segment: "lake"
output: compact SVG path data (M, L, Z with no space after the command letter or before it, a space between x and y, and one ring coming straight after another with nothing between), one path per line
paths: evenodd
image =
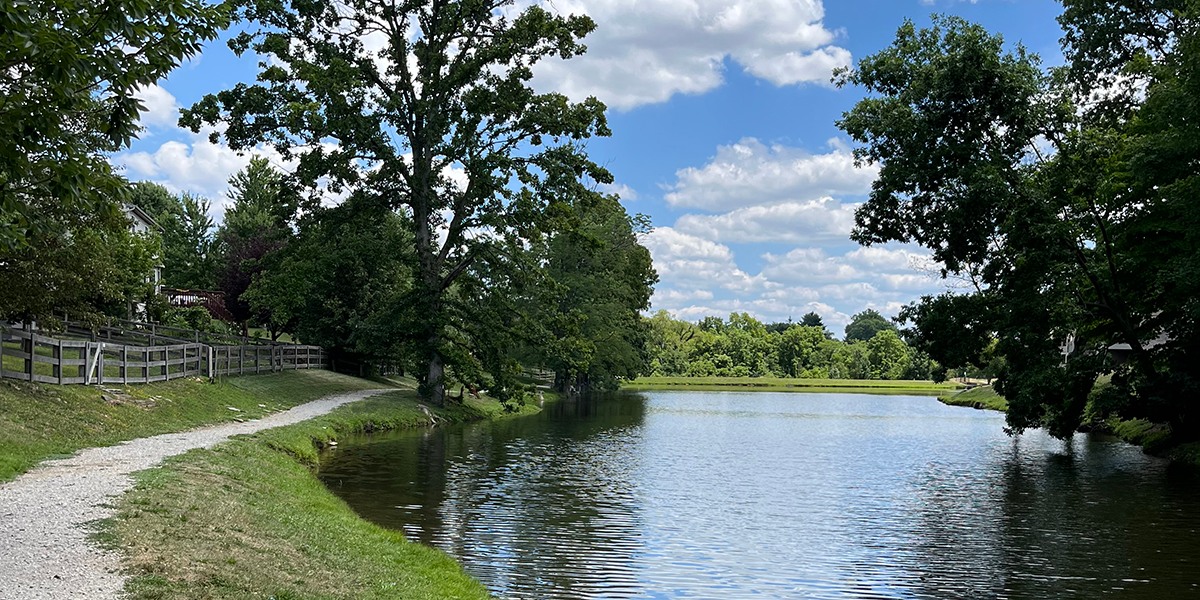
M930 397L754 392L654 391L550 403L536 416L350 438L323 456L320 475L325 484L366 519L448 552L501 599L719 598L1200 598L1200 471L1172 465L1108 436L1079 434L1065 443L1035 430L1015 438L1004 435L1002 414L943 405Z

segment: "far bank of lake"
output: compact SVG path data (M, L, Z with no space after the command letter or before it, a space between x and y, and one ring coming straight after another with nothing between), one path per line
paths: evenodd
M931 381L909 380L825 379L766 377L640 377L622 385L622 389L626 391L679 389L697 391L727 391L731 390L754 391L778 391L820 393L853 393L919 395L945 395L964 388L963 384L952 382L935 383Z

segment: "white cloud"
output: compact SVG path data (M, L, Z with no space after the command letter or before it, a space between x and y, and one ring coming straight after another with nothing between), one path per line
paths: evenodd
M775 242L806 244L821 240L846 239L853 227L856 204L843 204L829 197L815 200L786 202L742 208L719 215L707 215L687 214L680 217L673 226L679 231L713 240L736 243Z
M764 254L767 264L761 273L771 280L786 283L844 283L868 278L886 282L890 288L900 287L911 288L929 286L911 285L915 282L928 284L934 281L932 277L917 272L917 267L928 262L928 255L909 249L891 249L879 247L861 247L840 256L828 256L822 248L796 248L783 255Z
M535 84L542 88L560 91L577 100L594 95L612 107L622 110L668 100L673 94L701 94L722 84L725 59L730 59L750 74L780 86L804 83L828 84L833 68L850 63L850 52L832 44L838 35L823 25L824 9L820 0L557 0L541 4L557 14L585 14L591 16L599 27L583 41L589 49L585 55L567 61L547 60L535 66Z
M890 317L897 314L901 307L922 294L936 293L945 288L945 282L915 268L928 259L928 255L909 247L886 248L880 247L856 248L835 256L818 247L796 248L782 255L764 254L765 263L759 275L750 275L738 268L728 247L704 238L683 233L671 228L661 228L665 233L656 246L648 239L662 282L651 301L655 309L666 309L678 318L695 320L708 315L727 316L731 311L748 312L760 320L772 322L796 319L809 312L817 312L831 329L837 331L850 321L850 315L871 307ZM720 285L729 281L752 281L754 285L738 286ZM712 290L720 293L704 295L703 290Z
M145 106L145 110L140 114L139 123L142 127L175 127L180 115L180 107L175 97L169 92L157 84L152 84L138 90L134 96Z
M110 162L119 167L124 167L128 178L132 180L148 180L161 184L174 193L189 192L203 196L213 201L214 216L222 215L228 200L225 194L228 188L228 179L235 173L246 167L254 155L264 156L277 168L284 170L288 168L278 153L269 148L259 148L254 151L241 154L222 144L213 144L207 138L207 132L201 132L188 142L169 141L162 144L153 152L128 152L113 156Z
M698 237L686 234L669 227L660 227L641 237L642 243L650 250L655 266L660 278L676 286L688 289L707 289L718 288L745 293L770 287L770 283L760 276L751 276L739 269L729 247Z
M700 168L690 167L676 171L677 180L663 197L672 207L691 207L713 211L772 203L807 201L826 196L857 195L867 193L879 170L873 166L857 168L850 150L835 139L830 141L831 151L825 154L811 154L800 149L777 145L768 146L753 138L745 138L737 143L718 147L716 156L706 165Z
M612 184L600 184L598 187L601 192L605 194L615 194L619 196L621 200L628 201L638 200L638 193L632 188L627 185L619 183Z
M683 291L675 289L665 288L660 287L655 289L652 299L653 305L659 308L677 307L682 304L696 301L697 300L711 300L714 294L708 290L689 290Z

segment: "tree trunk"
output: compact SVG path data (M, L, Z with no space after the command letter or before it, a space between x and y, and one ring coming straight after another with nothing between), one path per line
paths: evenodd
M433 350L429 365L428 376L426 381L426 385L429 391L429 400L438 407L445 407L444 361L442 355L437 350Z

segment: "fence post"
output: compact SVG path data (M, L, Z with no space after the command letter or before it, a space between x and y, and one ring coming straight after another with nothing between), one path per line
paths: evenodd
M62 340L56 340L56 343L53 349L55 361L53 367L53 374L57 379L59 385L63 384L62 363Z
M128 347L122 344L121 349L121 361L119 369L119 373L123 384L128 384Z
M22 351L28 353L28 358L25 359L24 371L25 376L28 381L33 381L34 363L34 347L35 347L33 335L32 331L27 331L28 337L22 339L21 345Z
M100 341L97 356L97 384L104 384L104 368L105 364L104 351L105 343Z
M214 348L211 346L207 346L208 352L208 378L211 380L214 376Z

